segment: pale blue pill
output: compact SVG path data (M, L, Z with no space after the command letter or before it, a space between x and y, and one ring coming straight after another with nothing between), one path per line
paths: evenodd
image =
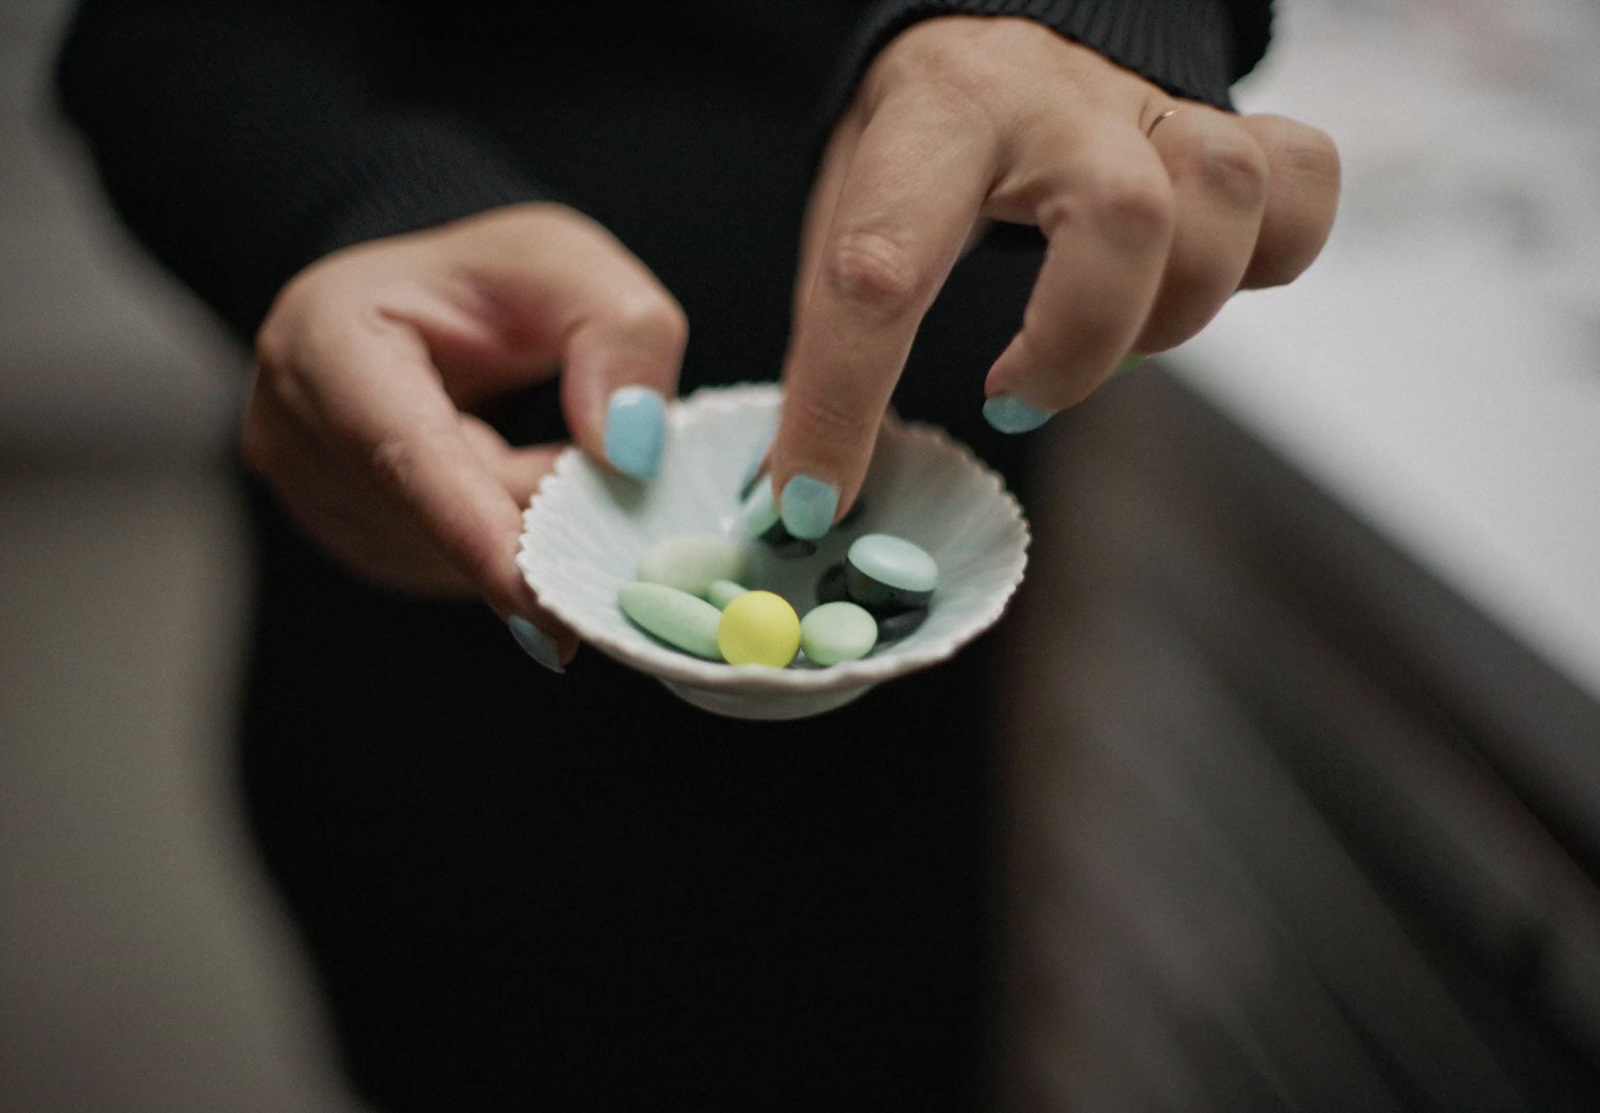
M937 586L938 570L936 562L924 549L905 539L888 534L875 533L862 535L852 543L847 554L849 562L862 572L887 586L909 592L930 592Z
M741 508L740 517L741 529L750 538L764 542L777 555L788 558L807 556L816 551L816 542L795 537L788 531L779 517L779 512L773 497L771 476L763 475L756 481Z
M725 609L732 600L748 593L749 589L738 583L725 579L719 579L708 585L705 595L709 602L720 610Z
M770 474L760 478L741 508L740 520L743 533L751 539L762 539L781 519L773 494Z
M698 596L704 596L714 580L746 580L749 572L749 560L745 547L739 542L715 536L682 536L663 540L652 545L641 559L636 578L641 581L662 584Z
M777 432L777 423L775 418L772 423L754 444L744 471L741 475L738 487L741 498L747 497L756 479L760 475Z
M938 578L937 565L928 553L912 542L888 534L867 534L855 540L848 551L845 567L845 587L849 599L879 614L927 607Z
M832 602L813 608L801 621L801 649L809 660L821 666L826 666L859 659L867 655L878 641L877 621L863 608L851 602Z
M716 639L722 612L703 599L661 584L635 582L623 584L618 590L618 604L624 615L646 632L676 648L703 658L719 661L723 659Z

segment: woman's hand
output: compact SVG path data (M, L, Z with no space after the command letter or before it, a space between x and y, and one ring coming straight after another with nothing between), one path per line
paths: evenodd
M1037 225L1050 243L1019 333L988 372L984 413L1003 432L1025 432L1091 393L1127 355L1170 349L1198 332L1237 289L1289 283L1316 257L1332 226L1339 185L1338 155L1326 134L1277 116L1239 117L1179 99L1039 24L1022 19L955 16L919 22L880 53L827 147L806 215L794 327L785 373L787 401L769 462L787 530L800 537L818 537L854 499L871 456L878 427L922 317L965 247L993 220Z
M429 231L377 241L332 254L303 271L283 289L258 334L256 367L243 426L242 447L246 464L269 482L302 528L353 571L387 586L423 593L481 593L536 657L556 668L576 653L577 637L539 607L515 564L523 507L553 463L560 445L515 449L469 411L497 396L562 373L561 403L575 441L592 455L642 479L654 473L662 442L664 397L674 394L688 327L680 307L645 267L599 225L562 205L535 204L501 209Z

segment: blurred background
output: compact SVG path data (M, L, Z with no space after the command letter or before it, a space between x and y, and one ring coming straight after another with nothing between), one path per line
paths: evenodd
M231 724L250 575L228 462L245 361L189 297L137 252L102 201L81 153L55 120L48 98L48 68L71 5L61 0L6 0L0 7L0 1109L22 1113L50 1110L342 1110L352 1108L331 1064L305 970L246 844L231 785Z
M1051 432L1052 499L1037 509L1037 534L1080 558L1035 571L1012 626L1019 653L1013 884L1027 895L1014 924L1010 1038L1019 1105L1203 1107L1206 1094L1324 1094L1327 1108L1500 1108L1594 1106L1600 1030L1600 374L1600 10L1589 0L1283 0L1274 53L1239 92L1243 108L1295 115L1334 134L1347 172L1340 222L1323 260L1292 289L1238 297L1207 333L1154 368L1128 376ZM7 0L0 8L0 1110L348 1109L305 968L235 816L229 731L250 575L229 468L244 356L120 231L48 101L47 68L69 6L62 0Z

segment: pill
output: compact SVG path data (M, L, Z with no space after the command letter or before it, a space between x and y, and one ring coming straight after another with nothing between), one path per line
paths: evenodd
M927 552L910 541L887 534L876 533L862 535L851 544L846 559L846 587L851 600L874 611L893 612L923 608L927 606L938 580L937 564Z
M862 607L876 620L878 627L878 643L882 644L903 638L918 628L927 617L928 608L920 607L905 609ZM832 566L823 575L815 588L819 605L845 601L852 601L848 589L845 564L841 563Z
M825 666L858 659L870 652L878 639L878 624L871 614L852 602L830 602L812 609L800 622L800 647L811 662Z
M654 544L645 553L636 572L639 581L665 585L693 595L704 596L712 582L717 580L738 581L748 578L749 560L745 548L738 541L714 536L691 536L670 537Z
M928 616L928 608L918 608L875 617L878 622L879 644L896 641L909 635L921 626Z
M782 669L792 661L800 645L800 621L795 611L782 597L770 592L757 590L748 592L731 601L721 613L715 640L724 659L731 664L760 664Z
M622 584L618 592L618 604L624 615L646 632L678 649L711 660L722 660L717 632L723 615L713 605L693 595L662 584L634 582Z
M793 537L783 525L773 494L770 475L762 475L741 508L740 521L746 536L764 542L780 557L803 557L814 553L817 547L816 542Z
M714 580L709 586L705 594L709 602L720 610L724 609L734 599L747 593L749 589L738 583L725 579Z

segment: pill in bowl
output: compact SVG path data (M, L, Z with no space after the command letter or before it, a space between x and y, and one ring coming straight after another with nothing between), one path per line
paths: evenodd
M682 699L715 713L751 719L791 719L821 713L858 698L876 685L943 661L998 620L1024 574L1029 532L1020 508L998 476L939 429L887 417L855 509L807 553L777 537L752 539L748 503L762 485L747 488L747 466L775 424L783 395L775 384L747 384L702 390L669 406L667 441L656 480L644 484L615 475L573 449L565 450L525 512L519 567L543 606L600 651L659 680ZM874 615L879 637L865 655L824 665L804 651L786 668L758 662L735 664L676 647L622 611L622 585L635 583L655 546L682 538L718 539L739 545L748 567L738 568L731 550L704 544L689 556L722 551L729 563L692 572L675 564L690 548L668 546L649 565L650 574L677 581L655 585L669 592L705 585L688 595L707 610L689 608L702 638L711 611L720 626L727 609L751 589L779 595L801 619L820 607L819 580L835 565L844 565L854 540L881 533L912 543L934 560L938 575L929 607ZM814 641L821 657L854 651L846 644L831 650ZM868 574L886 573L887 564L866 559ZM916 581L898 582L890 575L890 587L916 592Z

